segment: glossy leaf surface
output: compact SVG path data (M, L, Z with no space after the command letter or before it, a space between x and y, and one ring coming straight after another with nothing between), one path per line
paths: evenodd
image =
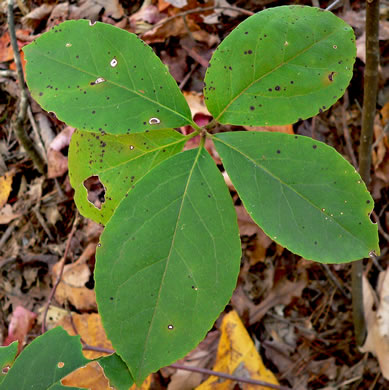
M300 118L305 119L327 109L342 96L351 78L356 52L353 29L343 21L330 12L312 7L284 6L267 9L246 19L222 42L214 53L205 77L206 86L204 90L206 104L209 110L218 122L239 125L282 125L296 122Z
M229 192L220 173L209 154L203 149L193 149L176 155L161 163L142 179L120 204L104 230L96 254L97 258L95 272L97 304L107 333L116 351L125 362L137 384L141 384L148 374L181 358L201 341L229 300L236 283L239 270L241 249L236 215Z
M23 49L27 63L26 67L27 83L32 95L45 110L54 112L59 119L74 127L89 131L101 131L114 134L125 134L129 132L142 132L148 129L172 128L192 123L189 108L175 81L168 72L167 68L154 53L152 49L135 35L111 25L98 22L92 25L86 20L72 20L56 26Z
M128 368L121 358L115 353L114 354L101 358L98 361L104 371L105 376L107 377L110 383L111 387L113 387L117 390L129 390L134 382L128 369Z
M326 263L340 263L359 259L368 256L370 251L379 252L377 226L370 221L369 215L373 208L373 200L360 176L350 164L331 147L307 137L278 133L256 132L232 132L219 134L214 137L216 148L229 175L245 207L253 219L270 237L283 246L308 259Z
M183 147L186 140L185 136L173 130L159 130L149 132L117 136L113 135L103 135L81 131L77 131L73 134L69 150L69 172L70 182L75 190L74 198L77 206L82 215L105 225L121 200L147 172L167 158L179 152ZM99 209L87 199L88 193L83 181L92 176L98 176L105 189L105 201Z
M84 357L81 351L81 345L79 336L70 336L62 327L57 327L38 337L27 346L16 360L0 385L0 390L8 390L12 389L25 390L37 389L41 390L54 389L69 389L61 385L60 380L74 370L87 364L90 361Z

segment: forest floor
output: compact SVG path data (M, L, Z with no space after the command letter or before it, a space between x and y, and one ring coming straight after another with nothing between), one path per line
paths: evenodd
M375 344L365 347L372 352L361 352L356 345L353 329L350 264L326 265L306 260L281 247L265 235L244 210L234 189L229 182L238 215L243 254L237 287L231 301L205 340L182 363L212 369L215 365L222 317L233 311L237 312L254 343L264 366L274 374L279 384L295 389L352 389L359 390L388 389L389 385L374 353L389 361L389 348L379 351ZM25 128L37 145L43 145L42 152L48 165L48 175L40 174L16 138L13 126L18 110L20 90L15 74L2 72L0 79L0 345L6 345L16 338L27 344L40 334L43 313L58 274L76 212L67 170L67 153L72 130L54 116L45 112L30 96ZM138 34L150 45L167 66L186 97L197 123L206 123L211 119L202 97L203 81L208 62L217 45L235 27L251 14L273 6L293 4L327 7L331 1L283 1L271 0L223 1L188 0L188 4L178 8L186 0L174 0L174 6L163 0L144 1L86 0L60 1L27 0L16 2L15 19L18 43L21 48L53 26L68 19L86 19L103 21ZM380 43L381 59L378 102L374 131L372 179L368 186L375 201L373 220L379 224L381 254L377 259L364 259L365 294L375 298L375 304L365 302L365 311L374 316L384 290L389 291L388 261L389 255L389 142L387 129L389 116L389 2L381 1ZM365 63L364 1L342 1L332 11L351 25L356 33L357 55L352 81L344 96L328 110L310 119L275 128L254 128L255 131L277 131L308 136L332 146L351 163L357 166L363 92L363 75ZM93 276L95 249L103 227L80 216L70 243L69 254L62 281L50 303L47 319L48 328L60 324L74 333L69 317L73 317L77 330L90 345L104 337L97 313ZM151 376L144 388L182 390L195 388L208 377L167 367ZM15 69L7 25L5 0L0 5L0 72ZM109 389L104 376L96 374L93 385L86 380L98 368L94 367L87 373L81 374L69 384L99 389ZM231 382L225 389L256 388ZM89 190L102 200L101 187L93 186ZM44 143L37 141L36 123ZM211 144L209 148L216 161L220 162ZM229 130L243 130L237 126L224 126ZM368 332L375 332L369 323ZM228 8L214 8L215 4ZM389 372L386 362L386 377Z

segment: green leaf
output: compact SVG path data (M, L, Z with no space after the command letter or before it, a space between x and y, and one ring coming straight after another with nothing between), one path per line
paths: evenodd
M246 19L222 42L214 53L205 77L206 86L204 90L206 104L209 110L218 122L239 125L282 125L296 122L300 118L305 119L327 109L342 96L351 78L356 52L354 32L351 27L330 12L318 8L297 6L281 6L267 9Z
M373 208L373 200L360 176L350 164L331 147L310 138L279 133L255 132L220 133L214 137L216 147L224 166L244 205L255 222L275 241L305 258L325 263L338 263L352 261L368 256L371 250L379 253L377 225L372 223L369 216Z
M1 370L8 366L10 366L14 360L16 356L18 348L18 343L19 342L15 341L8 346L0 346L0 368ZM0 383L2 382L5 377L5 375L2 371L0 374Z
M110 383L111 387L113 387L117 390L128 390L132 386L134 382L128 369L128 368L121 358L115 353L105 357L99 358L98 362L101 366L103 368L105 376L107 377Z
M148 129L174 128L192 123L190 111L185 99L166 67L154 53L152 49L135 35L111 25L97 22L93 26L87 20L65 21L54 27L29 45L23 48L27 62L26 69L27 83L32 95L45 110L54 112L59 119L74 127L90 131L102 131L113 134L125 134L129 132L142 132Z
M82 215L105 225L121 200L145 174L161 162L181 150L187 138L174 130L160 130L143 133L117 136L113 135L103 135L81 131L76 131L72 137L69 150L69 172L70 182L75 190L75 202ZM98 176L100 181L105 186L105 201L99 209L87 200L87 190L84 185L84 181L94 175Z
M60 385L60 380L76 369L85 365L90 361L83 356L81 349L80 336L70 336L62 327L57 327L38 337L25 348L16 360L0 385L0 390L7 390L13 389L22 390L29 390L34 389L38 390L57 389L61 389ZM69 389L67 386L62 388Z
M104 327L116 351L128 366L132 376L137 384L141 384L148 374L179 359L196 346L212 326L215 320L228 302L236 283L239 270L241 250L236 215L229 192L218 169L204 148L188 150L176 155L163 162L145 176L120 204L104 230L96 255L97 259L95 273L97 303Z

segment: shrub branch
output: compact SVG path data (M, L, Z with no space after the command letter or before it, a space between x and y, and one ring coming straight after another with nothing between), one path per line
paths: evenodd
M360 141L359 158L359 172L367 187L370 183L371 153L373 134L374 120L376 113L376 101L378 85L379 45L378 37L379 25L379 0L368 0L366 3L366 64L364 74L364 92L362 118L362 128ZM359 347L363 344L367 334L363 306L363 298L362 281L363 267L362 260L352 263L352 281L353 303L353 317L356 342Z

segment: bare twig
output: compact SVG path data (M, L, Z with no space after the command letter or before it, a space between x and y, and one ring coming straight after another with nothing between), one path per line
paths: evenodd
M348 293L344 290L336 276L333 273L328 264L323 263L322 266L326 272L328 276L332 282L338 289L342 294L342 295L348 299L350 299L350 297Z
M203 368L196 367L183 365L175 363L170 365L170 367L182 370L200 373L212 376L216 376L222 378L227 379L238 382L252 384L279 390L290 390L290 388L283 386L273 384L263 381L240 377L211 370ZM81 338L81 342L85 345L83 345L83 350L87 350L106 353L111 354L116 351L109 349L101 347L97 347L86 344ZM76 333L78 332L73 323L72 326Z
M37 123L33 114L30 105L27 110L28 117L30 121L35 137L36 142L41 154L45 159L45 160L47 164L47 151L44 143L42 137L40 129Z
M379 233L383 236L386 241L389 242L389 234L385 232L380 223L378 215L373 210L372 214L374 218L378 228Z
M54 241L54 239L42 215L39 210L39 206L33 208L33 212L34 212L36 217L43 228L50 241Z
M325 10L329 11L331 10L340 3L343 1L341 0L336 0L330 4Z
M198 62L194 62L196 63L192 64L190 71L187 73L179 85L180 90L182 90L185 86L188 81L192 75L194 71L195 71L199 64Z
M59 272L55 283L50 293L44 312L43 316L41 332L45 333L47 329L46 326L46 319L49 307L54 296L57 288L61 280L65 264L69 251L72 238L74 235L76 231L77 226L79 219L79 215L77 210L76 214L71 231L69 234L65 250L64 255L61 261L62 261L61 267Z
M379 49L378 33L379 27L379 0L368 0L366 3L366 62L364 76L364 96L363 101L362 126L359 154L359 173L368 187L370 181L371 159L371 151L373 136L374 119L376 114L376 103L378 83ZM356 342L359 347L363 344L367 334L363 305L363 300L362 279L363 267L362 260L358 260L352 264L352 283L353 305L353 317Z
M26 117L28 102L27 92L26 91L22 66L15 31L13 8L14 4L13 0L8 0L8 13L7 17L10 39L14 54L14 59L17 71L17 76L20 92L20 101L18 114L14 124L15 133L20 143L37 168L39 172L43 174L45 171L45 163L29 137L26 133L24 127L24 122Z
M290 390L290 388L283 386L273 384L263 381L240 377L207 369L204 368L187 366L175 363L169 366L178 369L183 370L215 376L222 378L227 379L234 381L243 383L247 383L279 390Z
M13 220L8 226L6 230L3 234L0 240L0 251L1 251L3 246L7 241L12 234L14 230L18 223L17 220Z

